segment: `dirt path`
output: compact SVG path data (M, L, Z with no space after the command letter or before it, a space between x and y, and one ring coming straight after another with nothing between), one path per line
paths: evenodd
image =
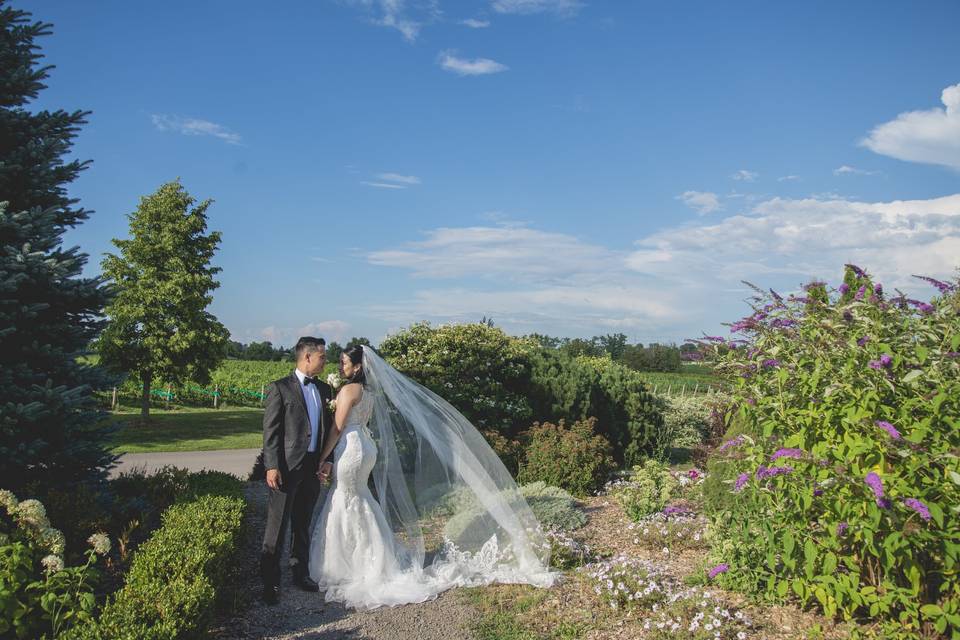
M322 594L306 593L295 588L290 582L289 571L284 570L281 599L279 605L269 606L260 601L260 583L257 565L265 515L266 489L262 483L248 483L246 492L249 505L246 529L248 536L238 560L242 567L237 592L239 599L236 615L216 620L209 637L223 639L274 639L345 640L359 639L378 640L471 640L469 628L476 614L456 590L444 593L436 600L420 604L358 612L346 609L340 605L324 602Z

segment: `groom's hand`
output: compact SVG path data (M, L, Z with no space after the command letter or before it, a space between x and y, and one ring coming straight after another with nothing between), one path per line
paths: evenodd
M269 488L276 490L279 490L282 485L282 479L280 473L278 469L270 469L266 471L266 482Z
M332 463L328 462L324 462L321 466L317 474L318 479L325 482L329 480L332 470Z

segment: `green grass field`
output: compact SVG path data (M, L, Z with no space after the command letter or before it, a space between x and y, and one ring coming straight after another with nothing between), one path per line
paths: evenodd
M119 425L120 429L115 433L113 451L117 453L131 453L235 449L260 447L262 443L262 408L233 407L214 410L205 408L151 409L150 423L144 425L139 422L139 411L124 406L120 411L114 413L111 420Z
M681 371L673 373L655 372L640 372L643 378L658 395L671 395L699 393L706 393L710 390L721 390L726 386L723 380L717 376L707 367L700 365L685 365Z

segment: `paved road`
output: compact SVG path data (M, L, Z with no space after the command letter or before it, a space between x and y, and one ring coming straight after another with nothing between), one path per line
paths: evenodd
M222 471L235 475L246 481L260 449L233 449L231 450L143 453L129 453L121 456L116 467L112 470L111 475L116 475L120 472L134 468L144 468L148 473L168 464L194 471L206 469Z

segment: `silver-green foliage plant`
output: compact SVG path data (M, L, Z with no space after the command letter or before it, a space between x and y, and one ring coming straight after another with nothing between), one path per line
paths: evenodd
M621 505L628 516L635 521L640 521L643 517L662 510L673 498L679 496L680 482L671 472L668 464L654 459L649 459L633 468L628 479L615 482L608 485L608 491Z
M757 296L754 313L731 327L746 339L732 344L721 338L706 339L718 369L735 382L733 423L739 434L721 445L711 471L718 471L711 482L726 482L727 498L713 515L714 560L730 567L718 578L724 585L755 591L776 600L791 596L849 620L879 622L886 637L913 638L941 636L960 638L960 338L960 296L957 283L925 279L939 289L940 295L929 303L900 296L891 298L861 269L848 264L844 282L833 292L822 283L810 283L803 295L784 298L773 292Z

